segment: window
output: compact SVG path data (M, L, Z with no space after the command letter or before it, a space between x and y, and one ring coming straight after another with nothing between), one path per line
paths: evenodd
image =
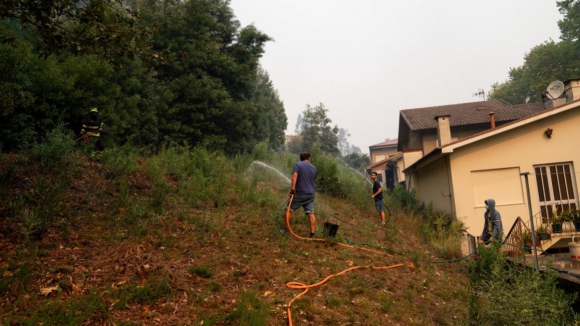
M502 169L472 171L471 174L475 204L476 207L480 207L484 205L484 201L491 198L495 199L497 203L501 203L502 205L523 203L523 191L519 169L520 168L506 168Z
M560 164L534 166L538 191L541 215L545 222L555 212L559 214L566 210L577 208L577 192L574 175L573 166L571 163L564 163Z

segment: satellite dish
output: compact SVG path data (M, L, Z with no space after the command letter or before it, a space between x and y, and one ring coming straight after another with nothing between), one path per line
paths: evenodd
M564 90L564 84L560 81L554 81L548 85L547 90L548 93L552 99L555 99L559 97L563 94Z

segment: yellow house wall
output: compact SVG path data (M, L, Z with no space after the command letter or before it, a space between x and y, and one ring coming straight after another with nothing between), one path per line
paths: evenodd
M402 171L404 170L404 162L402 158L401 158L397 160L396 164L397 170L396 168L397 178L397 182L399 183L405 181L405 175Z
M405 169L410 166L421 158L422 158L423 154L421 151L412 151L414 152L409 152L403 153L403 161L404 169Z
M449 179L448 166L446 158L442 158L420 169L417 174L418 184L415 185L421 190L417 194L419 200L423 201L427 204L431 202L433 203L435 209L439 210L439 211L452 212L452 205L450 193L450 183Z
M423 152L426 154L430 152L437 147L437 133L435 132L433 133L424 133L422 139L422 144Z
M490 128L490 126L470 126L466 127L459 127L451 129L451 142L468 137L486 130ZM437 147L437 140L438 138L436 130L432 132L424 132L422 135L422 145L423 151L425 155L430 152Z
M574 145L580 137L580 107L542 120L537 121L455 150L449 157L452 174L452 183L454 191L455 213L458 219L462 220L472 235L480 235L483 228L483 216L485 208L482 200L474 198L473 171L487 171L497 169L513 168L523 172L530 172L528 176L533 214L539 213L539 199L534 171L534 165L572 162L575 171L580 171L580 153ZM524 177L520 177L520 194L515 194L513 188L508 195L500 184L489 192L488 198L495 198L497 210L501 213L505 233L509 231L515 220L519 216L525 221L529 221L529 215ZM553 134L550 140L543 133L548 128L553 129ZM504 198L510 198L508 203Z
M397 153L397 149L396 146L391 148L373 149L371 151L371 163L375 163L383 160L389 157L389 155L393 155Z

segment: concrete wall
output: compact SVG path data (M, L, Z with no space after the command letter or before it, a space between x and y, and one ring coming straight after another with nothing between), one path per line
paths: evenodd
M533 215L539 213L539 198L535 176L534 165L561 163L571 162L574 170L580 170L580 151L573 145L580 136L580 107L542 120L537 121L457 149L449 155L452 178L452 185L454 190L455 214L468 228L468 232L474 235L479 235L483 229L484 199L491 198L496 199L496 208L501 213L505 232L509 231L518 215L525 221L529 221L529 217L524 179L518 175L522 172L530 172L529 179ZM543 133L548 128L553 129L552 139L548 139ZM574 178L577 186L577 174L573 172ZM437 198L437 194L432 192L431 197Z

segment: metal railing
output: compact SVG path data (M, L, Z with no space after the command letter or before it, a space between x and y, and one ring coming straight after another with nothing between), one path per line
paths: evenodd
M514 256L518 254L526 254L531 252L531 243L527 243L524 239L524 233L528 233L531 236L532 233L530 227L518 216L507 234L506 233L505 239L501 248L501 251L505 252L509 256ZM541 242L537 238L536 245L539 249L543 250Z

